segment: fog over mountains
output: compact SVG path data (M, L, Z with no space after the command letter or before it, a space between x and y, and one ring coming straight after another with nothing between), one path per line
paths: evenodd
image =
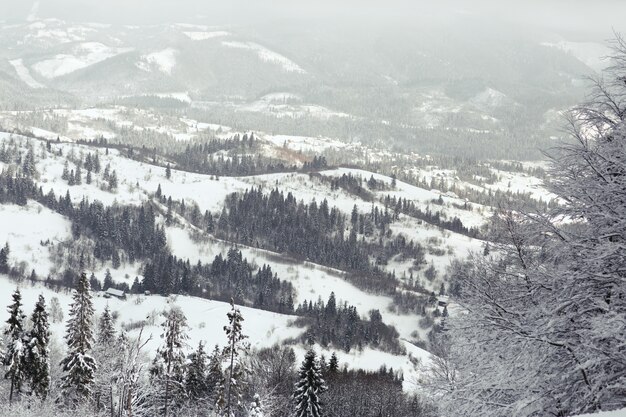
M6 0L0 1L0 304L8 306L0 321L0 416L160 417L445 417L626 416L626 399L625 150L626 83L625 3L618 1L362 1Z

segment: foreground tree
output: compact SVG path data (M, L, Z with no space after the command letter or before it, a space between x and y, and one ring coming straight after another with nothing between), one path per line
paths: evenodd
M220 395L218 399L218 408L224 409L227 417L235 415L235 410L241 408L242 404L241 400L247 371L241 354L247 351L248 347L244 342L247 337L242 332L242 323L244 320L239 309L235 305L231 298L231 309L227 314L229 324L223 328L227 336L228 344L224 350L223 355L228 361L228 366L224 373L226 380L222 382Z
M93 333L93 321L94 311L88 278L83 272L78 281L76 289L73 294L73 301L70 307L70 311L66 329L67 354L61 363L64 374L61 385L63 398L67 403L75 404L87 401L91 395L97 367L95 360L90 354L94 340Z
M7 348L4 357L4 363L7 367L5 378L10 380L10 386L9 403L11 403L15 395L19 395L22 391L22 385L26 378L26 365L24 347L23 341L24 337L23 323L25 316L23 313L20 289L16 289L12 296L13 302L8 308L10 316L7 322L7 326L4 332L8 340Z
M454 372L442 371L439 389L447 393L444 400L453 415L518 416L550 415L564 416L626 407L626 333L624 323L626 312L626 221L626 43L618 37L613 65L606 74L606 79L597 81L589 102L573 111L570 117L570 131L573 140L556 151L552 163L553 179L549 186L563 203L547 213L528 212L519 208L504 208L495 219L493 238L499 243L493 257L475 256L466 264L452 269L452 276L459 301L469 312L460 320L448 320L453 344L443 367L454 366Z
M165 320L163 324L163 345L158 348L156 357L150 370L152 383L156 388L153 404L155 412L166 417L174 410L181 405L185 396L185 355L183 349L188 338L186 331L186 318L180 308L173 308L165 314Z
M32 328L29 333L29 339L26 348L27 373L32 394L44 400L46 399L50 388L50 377L49 350L50 334L48 316L46 309L45 298L40 294L31 318L32 324Z
M295 409L295 417L322 417L322 405L319 396L328 389L322 376L315 352L310 349L306 354L298 375L299 380L296 384L294 395Z

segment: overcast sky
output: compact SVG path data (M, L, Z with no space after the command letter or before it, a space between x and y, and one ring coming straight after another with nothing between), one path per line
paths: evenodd
M437 0L301 0L51 0L0 0L0 15L8 19L24 19L35 10L37 17L54 17L76 21L91 21L111 23L137 24L182 21L200 21L212 24L246 24L287 19L318 19L328 17L347 19L378 19L391 22L395 19L431 18L436 19L454 16L462 16L501 21L509 21L526 26L535 27L571 34L581 33L594 36L607 37L613 28L619 31L626 31L626 1L621 0Z

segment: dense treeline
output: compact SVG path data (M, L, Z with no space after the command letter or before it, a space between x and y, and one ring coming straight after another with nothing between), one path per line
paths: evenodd
M141 282L136 281L132 288L133 292L139 292L148 291L165 294L188 294L217 300L226 301L233 299L239 304L286 314L293 314L295 290L290 282L280 280L268 265L261 266L255 273L255 268L242 256L242 252L232 247L224 258L220 253L209 263L204 264L200 262L192 266L188 260L180 259L170 254L163 252L150 257L143 270L143 278Z
M216 234L221 237L253 246L261 247L343 270L379 277L376 290L394 292L397 283L394 277L390 274L385 278L378 265L386 263L388 259L398 254L415 259L415 265L421 264L424 255L421 246L405 239L396 239L391 242L384 242L382 237L391 235L387 226L391 221L391 215L386 211L382 212L374 206L371 213L360 215L355 205L350 220L335 207L330 208L327 201L323 200L319 205L314 201L308 204L298 202L291 193L286 194L274 188L268 195L261 190L253 188L240 194L234 193L227 198L224 208L216 224ZM367 236L374 236L375 226L381 230L379 240L366 239ZM372 285L374 280L362 280ZM374 258L377 265L372 264L370 257Z
M383 200L385 207L391 207L396 216L401 213L411 216L442 228L474 238L480 237L480 232L478 228L474 227L469 228L465 226L461 220L455 216L450 220L443 218L442 211L431 211L428 207L425 211L416 206L414 202L410 200L387 195ZM433 201L433 205L443 205L443 200L441 195L438 200ZM470 210L467 202L463 208Z
M306 300L296 308L296 314L302 317L295 322L299 325L307 325L308 329L301 337L302 342L310 344L317 343L324 347L333 346L348 352L355 348L360 351L367 345L400 355L405 352L398 339L399 335L393 327L385 325L378 310L369 311L369 320L363 320L359 315L356 308L345 303L338 304L335 296L332 292L326 304L321 299L314 303Z
M345 368L338 370L329 369L325 374L328 385L332 388L324 398L328 417L358 416L367 417L392 416L396 417L423 416L434 414L436 410L434 406L416 395L408 396L402 391L403 377L392 370L382 366L380 370L374 372L359 370L349 370Z
M178 170L213 176L242 176L281 172L294 172L300 170L307 172L327 168L326 159L322 156L314 156L308 159L302 156L298 159L305 159L300 169L296 163L288 163L278 158L266 157L261 154L259 141L252 133L241 136L237 133L228 139L209 138L202 141L195 141L186 145L184 149L167 148L158 153L155 147L148 147L144 145L135 148L132 144L122 144L103 138L88 140L81 140L77 142L91 146L118 149L126 157L165 167L169 170L171 166L175 166Z

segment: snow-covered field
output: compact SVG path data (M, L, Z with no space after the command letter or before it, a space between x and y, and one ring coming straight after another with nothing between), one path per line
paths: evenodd
M85 42L80 43L73 47L71 54L58 54L50 58L35 63L31 68L44 77L50 79L65 75L100 62L120 54L133 50L129 48L123 48L111 47L98 42Z
M221 37L229 36L230 34L229 32L225 31L185 31L184 34L192 40L199 41Z
M297 64L288 58L257 43L251 42L229 41L223 41L222 44L227 47L239 49L249 50L255 53L261 61L273 63L279 65L284 71L304 74L306 71Z
M22 59L11 60L10 63L14 68L20 79L26 83L29 87L37 89L41 88L45 88L45 86L39 82L34 79L31 74L29 69L25 66Z
M5 243L9 241L11 262L15 264L26 263L30 269L25 271L28 275L33 268L39 277L46 277L54 267L50 259L50 247L58 243L63 242L71 238L71 223L63 216L31 200L25 207L14 205L0 205L0 246L4 247Z
M94 304L96 315L100 315L108 304L113 314L118 315L117 328L145 321L143 338L151 338L144 350L152 357L162 342L160 336L162 332L161 324L164 320L161 314L174 306L180 308L187 318L188 332L189 337L186 348L190 353L201 340L210 348L215 345L224 346L227 342L223 327L227 322L226 313L231 309L228 303L185 296L175 296L165 297L156 295L146 296L131 295L125 300L103 297L103 293L95 293ZM404 389L415 390L414 382L420 371L414 360L418 360L423 364L427 364L431 357L429 353L404 341L405 347L409 353L405 356L398 356L368 348L347 353L341 351L337 353L341 365L346 364L352 368L372 370L379 370L381 362L397 370L401 370L405 376ZM252 348L270 347L283 341L298 337L305 330L290 325L297 317L244 307L239 307L244 318L243 331ZM48 303L53 296L58 299L66 321L71 301L71 293L67 291L55 292L41 285L20 285L25 313L31 311L40 294L44 295ZM4 298L0 303L9 304L11 294L18 285L5 276L0 274L0 293ZM65 322L51 323L51 330L57 344L62 346L61 338L65 333ZM304 356L305 348L300 346L293 346L299 358ZM130 337L138 337L139 327L129 331ZM330 357L332 350L323 350L317 347L317 351Z
M173 48L167 48L162 50L150 53L142 56L140 61L135 65L139 68L145 71L150 71L154 68L166 74L171 74L176 64L176 60L177 50Z

